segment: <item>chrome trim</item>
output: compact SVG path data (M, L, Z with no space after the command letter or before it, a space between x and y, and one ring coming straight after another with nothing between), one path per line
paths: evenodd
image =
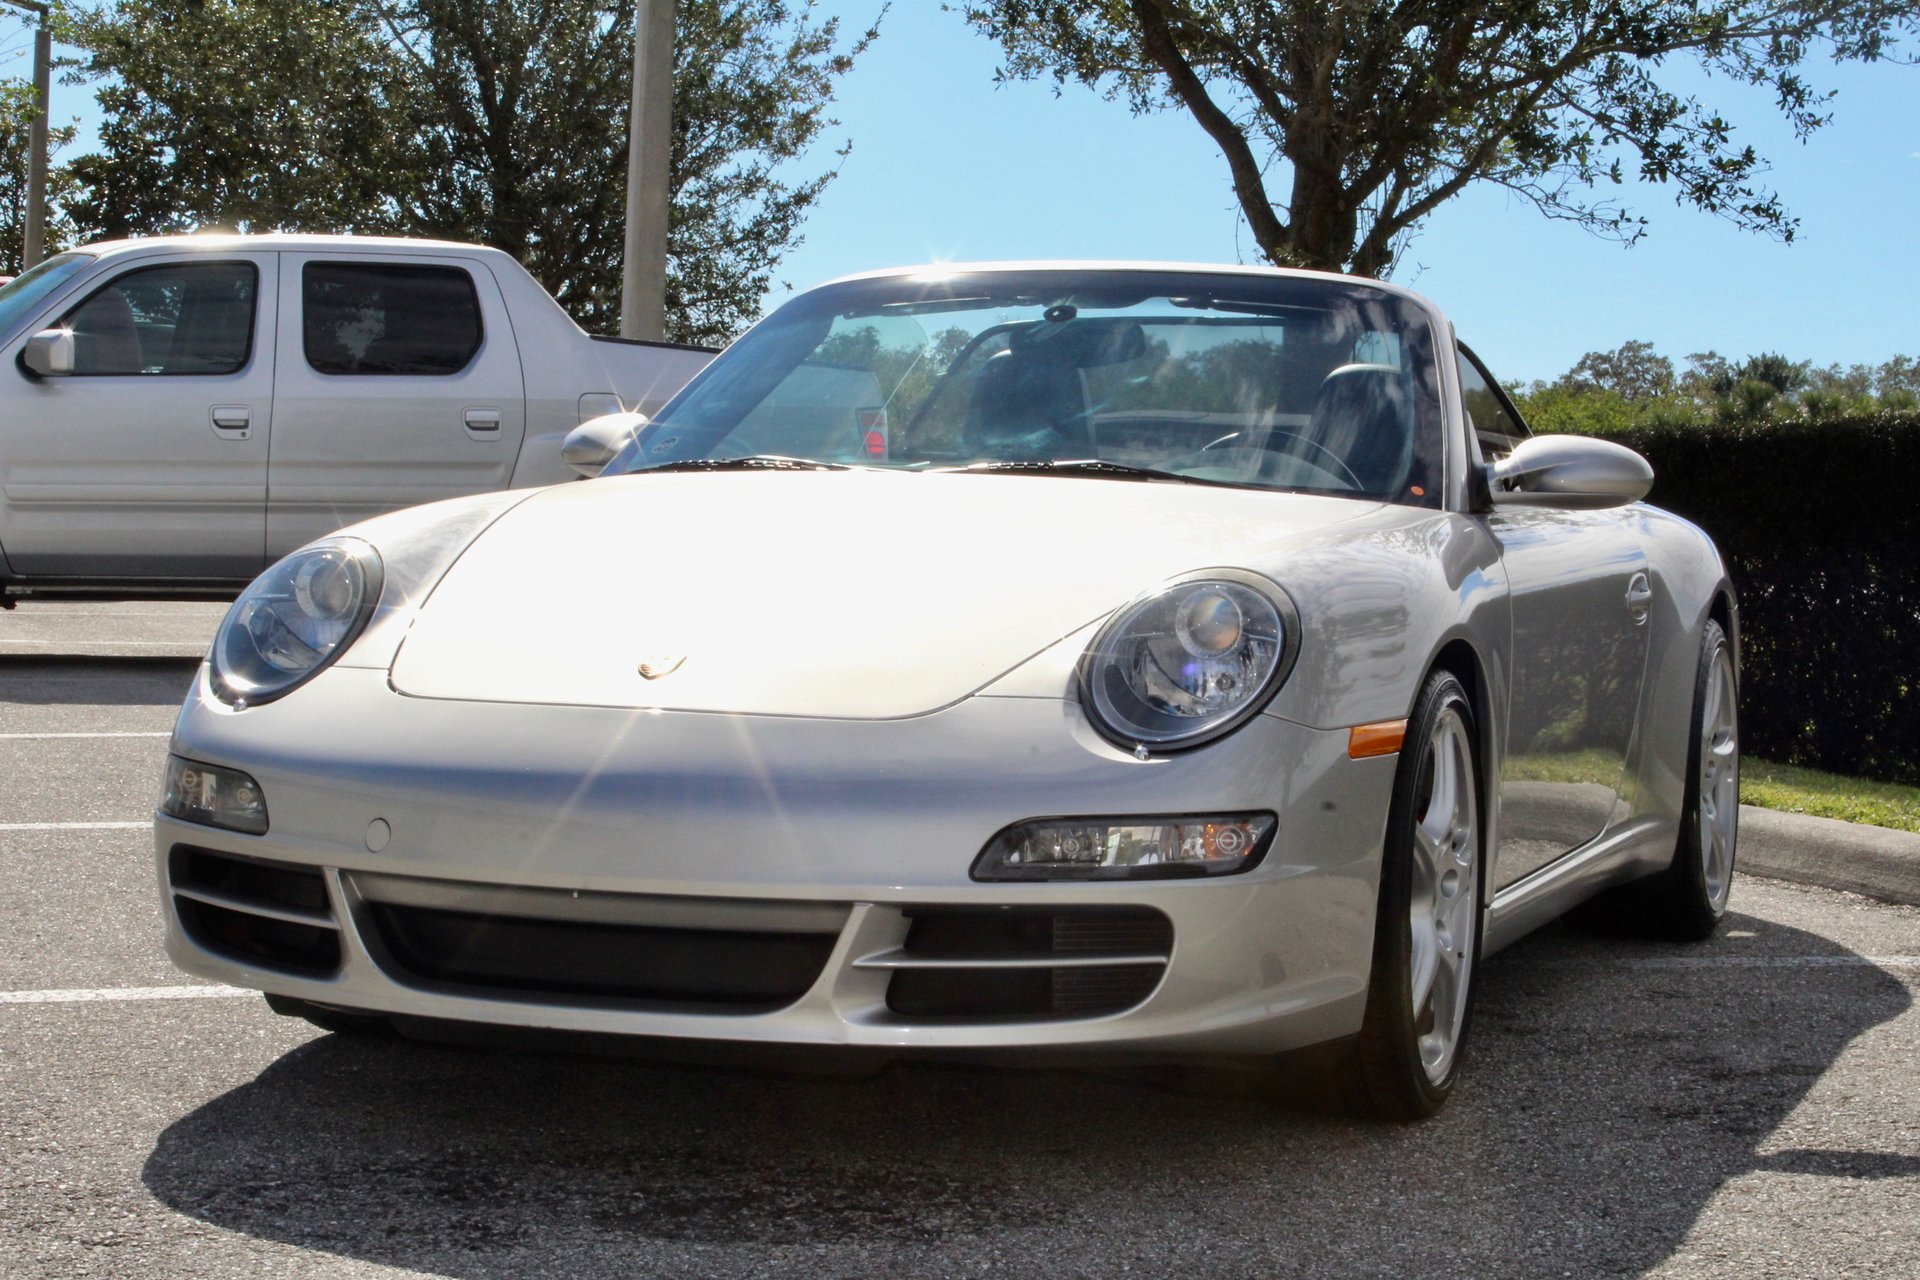
M171 887L174 894L214 907L293 924L339 931L340 925L331 914L310 913L264 905L252 900L196 888L187 887L176 884Z
M1166 953L1089 954L1073 952L1036 952L986 957L926 957L897 948L865 955L852 962L854 968L894 970L917 969L961 970L1091 968L1168 964L1169 957Z

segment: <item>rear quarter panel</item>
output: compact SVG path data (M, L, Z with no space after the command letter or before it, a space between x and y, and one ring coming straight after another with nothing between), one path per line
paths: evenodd
M1655 597L1648 624L1652 627L1637 738L1629 759L1628 800L1634 816L1677 821L1684 801L1693 700L1702 631L1717 596L1733 601L1733 593L1723 560L1708 535L1684 519L1654 507L1639 503L1632 509L1646 550Z

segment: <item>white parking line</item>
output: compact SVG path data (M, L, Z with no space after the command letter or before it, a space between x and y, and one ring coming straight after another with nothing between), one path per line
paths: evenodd
M10 637L0 641L0 645L8 647L21 646L61 646L70 648L76 645L84 645L90 648L113 647L197 649L201 643L198 639L188 639L159 641L52 639L41 640Z
M167 738L171 736L171 731L141 731L137 732L58 732L36 733L0 733L0 741L26 741L30 740L124 738Z
M200 656L200 645L194 641L27 641L9 638L0 640L0 655L30 656L21 651L39 651L45 649L73 658L97 658L101 656L133 656L120 653L121 649L171 649L171 654L160 654L165 658L178 658L182 662Z
M117 605L107 604L92 605L69 601L57 603L40 603L24 602L17 615L22 620L37 617L107 616L117 618L140 617L168 617L176 620L204 612L209 615L216 608L225 608L216 602L184 602L171 609L127 609Z
M56 1004L158 1000L232 998L258 995L255 991L222 985L11 991L0 992L0 1004Z
M66 822L44 823L0 823L0 832L29 831L110 830L142 830L151 828L151 821L134 822Z

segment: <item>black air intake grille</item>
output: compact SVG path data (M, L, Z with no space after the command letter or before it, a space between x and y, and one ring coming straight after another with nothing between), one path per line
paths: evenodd
M169 851L168 868L175 910L187 935L200 946L234 961L309 976L328 976L338 971L341 960L339 936L323 873L317 868L265 861L178 844Z
M1071 1020L1109 1016L1141 1004L1159 984L1172 948L1172 924L1162 913L1146 908L1085 908L974 910L917 907L908 912L914 921L900 950L875 961L893 969L886 996L889 1010L903 1019L944 1023Z
M794 1003L816 982L835 944L837 933L742 931L519 917L370 902L365 910L384 952L379 960L398 980L429 989L500 998L657 1010L738 1014L769 1012Z

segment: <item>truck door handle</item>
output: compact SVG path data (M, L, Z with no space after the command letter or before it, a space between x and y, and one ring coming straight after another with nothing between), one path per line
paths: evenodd
M215 432L225 438L243 440L250 437L251 413L250 405L215 405L210 408L210 419Z
M1635 624L1645 624L1653 598L1653 593L1648 576L1644 573L1636 573L1630 581L1625 598L1627 609Z
M500 430L502 417L498 409L469 408L464 411L464 422L469 432L484 433L496 433Z

